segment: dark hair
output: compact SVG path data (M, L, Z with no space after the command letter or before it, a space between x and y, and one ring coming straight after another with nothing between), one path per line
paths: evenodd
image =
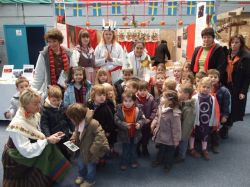
M123 102L125 98L130 98L134 101L136 101L136 96L133 92L129 91L125 91L122 95L122 100Z
M204 36L212 36L214 39L215 37L214 29L210 27L206 27L208 28L203 29L201 33L202 38Z
M45 32L44 38L47 43L48 41L48 39L52 39L59 40L57 41L61 44L62 43L64 38L62 33L59 29L55 28L54 28L50 30L46 33Z
M138 82L138 90L141 90L149 88L148 87L148 83L149 82L142 80Z
M74 76L75 71L82 71L83 75L82 85L86 86L85 87L87 86L87 82L85 68L80 66L76 66L78 67L71 67L69 71L67 83L71 83L74 82L73 76Z
M184 83L186 84L181 84L180 86L180 90L185 93L189 94L189 97L190 99L194 91L193 85L189 83Z
M164 63L159 63L156 68L156 70L159 68L161 68L165 70L166 72L166 67Z
M194 83L194 76L192 72L184 72L181 74L181 78L180 82L183 83L181 81L184 77L187 78L189 78L192 84Z
M127 81L126 80L126 84L130 84L132 87L133 88L137 90L139 89L139 87L138 82L140 82L132 79L131 79Z
M85 108L83 104L79 103L74 103L70 105L69 105L66 111L66 115L69 119L73 120L74 123L76 123L76 125L79 125L81 121L82 122L85 117L87 112L87 108L86 107Z
M201 71L197 73L196 72L195 78L197 78L201 79L208 76L207 75L205 72Z
M161 43L166 43L167 45L167 41L165 40L161 40Z
M216 69L209 69L207 73L207 75L217 75L220 79L220 72Z
M173 103L169 106L172 108L178 107L179 104L177 92L172 90L166 90L168 91L163 92L162 96L166 97L168 100L172 102Z
M231 44L234 39L239 39L240 41L240 45L241 43L240 48L240 50L245 48L246 46L244 37L240 34L238 34L233 36L232 36L229 41L229 48L231 48Z
M133 48L134 50L137 44L142 44L144 49L145 47L145 43L144 42L140 40L136 40L133 44Z
M88 31L87 31L83 29L81 30L80 31L78 35L78 43L81 47L82 45L82 40L81 42L82 38L90 38L89 35ZM88 47L92 46L90 44L90 40L88 46Z

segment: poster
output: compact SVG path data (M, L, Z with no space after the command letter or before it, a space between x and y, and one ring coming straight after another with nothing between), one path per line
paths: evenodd
M27 65L23 65L23 76L30 80L34 78L33 77L34 65L26 64Z
M205 12L206 8L206 2L199 2L201 3L197 3L196 21L195 34L195 47L202 45L202 41L201 32L206 26L206 10Z
M7 80L12 78L13 77L13 73L14 65L5 65L3 66L2 75L2 79L6 79Z

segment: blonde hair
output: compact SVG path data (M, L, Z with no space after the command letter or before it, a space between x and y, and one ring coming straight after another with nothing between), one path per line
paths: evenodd
M95 97L95 96L97 93L106 95L106 91L104 86L101 84L96 84L98 85L94 85L91 90L90 97L93 102Z
M212 83L211 78L207 77L205 77L201 79L198 86L198 87L200 91L200 87L203 85L209 86L211 88L212 87Z
M112 32L113 36L112 40L112 44L115 44L116 42L116 36L115 31L111 30L113 31L105 30L104 30L102 34L101 43L104 44L105 44L104 37L104 33L108 31L108 32Z
M79 125L81 121L82 122L85 117L87 112L87 108L86 107L85 108L83 104L79 103L74 103L70 105L69 105L66 111L66 115L69 119L73 120L74 123L76 123L76 125Z
M163 85L164 89L163 91L171 90L176 91L176 87L177 85L176 81L168 78L164 81Z
M51 97L49 98L53 97L58 99L62 99L62 92L60 87L56 85L51 85L50 87L49 85L48 92L48 97Z
M27 82L29 85L29 83L28 79L22 76L18 77L18 78L15 83L17 89L19 85L20 84L24 82Z
M103 84L99 81L99 77L102 75L106 75L107 77L107 83L111 83L111 80L110 75L108 71L102 68L98 70L96 74L95 80L95 84Z
M111 91L113 91L114 95L113 93L112 101L114 102L115 105L116 103L116 93L114 88L111 84L107 83L105 83L101 84L105 87L106 95L107 96L108 96L108 92Z
M23 91L19 99L20 105L20 106L24 108L31 103L31 100L32 102L34 98L39 98L40 100L40 94L36 91L30 88L27 88L27 89Z

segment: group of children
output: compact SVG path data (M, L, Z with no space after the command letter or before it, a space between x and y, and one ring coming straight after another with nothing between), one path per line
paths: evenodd
M85 70L81 67L71 68L67 84L67 88L63 89L55 85L48 87L48 95L43 104L40 126L43 133L47 137L54 133L61 131L65 134L64 138L58 143L58 147L67 159L71 160L72 154L63 143L70 140L79 146L80 152L78 159L79 177L74 181L81 186L90 186L95 183L96 165L105 165L107 159L114 155L118 155L115 144L120 142L122 150L120 157L120 169L124 171L130 167L135 168L139 167L138 156L148 157L152 151L148 149L151 137L158 151L156 157L152 162L152 167L163 165L166 172L170 171L174 163L184 161L187 151L195 158L203 156L206 161L210 159L208 151L208 143L214 153L218 153L219 134L226 139L225 128L230 112L231 97L228 90L220 84L220 74L216 69L210 69L207 73L199 72L194 76L190 69L190 64L186 63L183 67L179 64L174 64L172 75L167 72L164 64L159 64L156 69L155 76L150 78L149 82L133 77L133 69L122 69L123 77L112 85L109 73L103 69L99 69L96 74L96 79L93 84L86 79ZM14 96L11 102L11 108L5 113L5 117L9 119L13 117L18 107L18 95L30 85L27 79L20 77L16 82L18 94ZM201 141L201 152L197 148Z

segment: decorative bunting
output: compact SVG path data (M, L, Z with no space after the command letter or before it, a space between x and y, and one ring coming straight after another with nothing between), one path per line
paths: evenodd
M206 13L209 15L211 15L215 13L215 6L214 1L210 1L206 3Z
M112 2L112 13L113 15L117 15L121 14L121 5L120 7L121 3L119 2Z
M82 7L83 9L83 4L79 4L78 2L76 3L74 3L73 6L73 16L83 16L83 11Z
M158 6L158 2L149 2L148 11L148 15L155 16L153 15L157 15Z
M101 3L93 3L93 16L102 16L101 5Z
M168 2L168 16L176 16L177 14L177 1L171 1L173 2Z
M65 10L64 3L56 3L55 6L55 12L56 16L65 16Z
M187 6L187 15L196 15L196 9L197 3L194 1L188 1Z

